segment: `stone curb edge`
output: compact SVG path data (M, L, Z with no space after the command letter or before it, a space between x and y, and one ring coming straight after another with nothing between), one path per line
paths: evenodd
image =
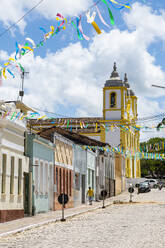
M61 220L62 219L58 217L58 218L51 219L46 221L35 224L34 224L21 228L11 231L3 233L0 234L0 238L3 237L16 234L19 233L35 228L40 227L44 225L47 225L48 224L57 222ZM74 217L85 213L94 211L100 209L102 209L102 207L100 206L96 207L91 209L85 210L84 211L71 214L65 216L65 219L69 219ZM105 207L107 207L111 205L113 205L112 201L111 203L105 204Z

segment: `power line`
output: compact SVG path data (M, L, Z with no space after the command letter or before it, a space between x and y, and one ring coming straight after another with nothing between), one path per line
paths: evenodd
M35 109L42 112L55 115L57 116L61 116L67 118L75 118L73 117L66 116L62 114L61 114L48 111L37 108L32 106L31 108Z
M5 30L1 33L0 32L0 37L1 37L7 32L14 27L23 19L24 19L25 15L26 16L36 8L44 1L46 0L41 0L40 2L33 7L27 12L19 19L17 19L19 20L10 26Z
M0 32L0 37L1 37L11 29L17 25L23 18L24 20L24 17L28 15L30 13L36 8L44 1L46 0L42 0L37 4L24 14L21 18L16 21L18 22L16 22L10 26L1 33ZM98 4L101 0L99 0L96 2L88 8L88 9L92 8ZM82 13L82 14L87 12L85 11L83 12Z
M136 122L143 122L151 120L156 120L161 118L165 116L165 113L161 113L163 114L155 115L151 116L138 119ZM66 118L76 118L78 117L73 117L64 115L60 113L57 113L48 111L41 109L31 106L31 108L35 109L42 112L52 114L58 116L60 116ZM88 118L90 118L89 116ZM95 118L97 118L96 116Z

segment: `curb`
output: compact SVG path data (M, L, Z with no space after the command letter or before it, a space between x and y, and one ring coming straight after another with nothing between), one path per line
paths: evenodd
M33 229L34 228L40 227L44 225L47 225L51 223L59 222L62 219L58 217L56 218L55 218L42 222L35 224L30 225L22 228L18 228L18 229L3 233L0 234L0 238L3 237L16 234L19 233L29 230ZM65 220L66 219L74 218L74 217L85 213L94 211L100 209L102 209L102 206L97 206L99 207L95 207L91 209L85 210L84 211L71 214L65 216ZM105 204L105 207L107 207L114 204L113 203L112 201L111 203L109 203Z

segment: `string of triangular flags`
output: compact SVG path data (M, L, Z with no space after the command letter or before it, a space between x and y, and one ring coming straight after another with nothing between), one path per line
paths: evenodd
M57 28L53 25L50 26L50 30L46 32L46 28L40 27L40 29L43 33L43 37L40 41L40 42L36 44L33 39L29 37L25 38L25 44L19 44L17 41L15 45L16 47L15 57L10 57L4 64L1 68L0 71L0 76L2 80L2 77L6 79L7 77L6 72L11 75L14 79L15 77L15 73L19 72L20 73L24 72L24 67L20 64L19 60L22 58L21 57L30 52L34 52L34 50L44 45L48 39L56 35L63 30L65 30L68 25L69 24L70 24L76 29L78 38L80 40L86 39L87 41L91 39L86 35L84 33L82 26L82 14L75 18L71 18L69 22L62 14L58 13L57 13L56 17L57 23ZM96 2L94 2L94 3L85 13L87 19L87 23L88 23L93 26L93 27L98 34L101 34L101 31L98 25L95 21L96 15L97 13L100 20L105 26L109 27L109 26L105 21L99 9L98 5L101 1L108 10L111 25L114 25L114 18L112 12L110 8L110 5L114 8L119 10L123 8L130 8L130 6L128 2L127 4L121 3L117 2L119 1L113 0L100 0ZM96 11L95 12L94 10L92 14L90 14L90 9L94 7ZM119 7L115 6L119 4Z
M132 150L133 149L127 150L122 149L124 148L108 146L104 147L92 146L82 146L83 149L87 149L93 151L95 151L97 149L101 151L105 151L105 152L109 153L109 152L115 155L116 153L119 154L120 154L126 158L130 158L132 159L136 158L137 160L141 159L160 160L165 160L165 153L150 153L138 151Z

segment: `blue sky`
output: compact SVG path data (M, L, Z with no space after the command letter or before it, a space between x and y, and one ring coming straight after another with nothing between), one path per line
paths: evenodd
M44 0L39 7L34 10L28 15L15 27L0 37L0 62L2 66L10 56L14 56L15 50L15 42L21 44L25 44L25 38L29 37L37 43L43 39L43 33L38 27L42 27L49 31L51 25L57 26L56 13L60 13L69 20L71 17L75 22L76 16L82 15L82 24L84 33L90 37L90 41L79 41L77 35L75 28L70 24L63 30L53 37L47 40L43 47L34 50L34 52L23 56L20 61L23 66L29 71L29 75L25 82L25 93L24 102L32 107L38 108L61 114L67 116L102 116L102 87L111 74L113 63L116 60L119 73L122 79L124 77L124 73L127 72L129 81L132 88L138 97L138 107L139 117L149 116L161 113L164 113L165 94L164 90L151 87L151 84L165 85L165 62L164 58L165 50L165 1L160 0L116 1L130 4L132 8L119 10L114 8L110 5L115 21L115 26L110 25L110 20L106 6L101 1L98 5L100 11L105 20L110 26L109 28L102 24L97 14L95 21L103 33L99 36L90 24L86 20L85 11L96 1L88 0L62 0L58 1L50 0ZM21 0L12 0L8 1L2 0L0 11L0 34L9 26L15 22L31 8L39 2L39 0L29 0L25 1ZM17 77L14 79L8 74L0 89L1 100L17 99L21 81L19 73L15 72ZM94 7L91 12L96 10Z

